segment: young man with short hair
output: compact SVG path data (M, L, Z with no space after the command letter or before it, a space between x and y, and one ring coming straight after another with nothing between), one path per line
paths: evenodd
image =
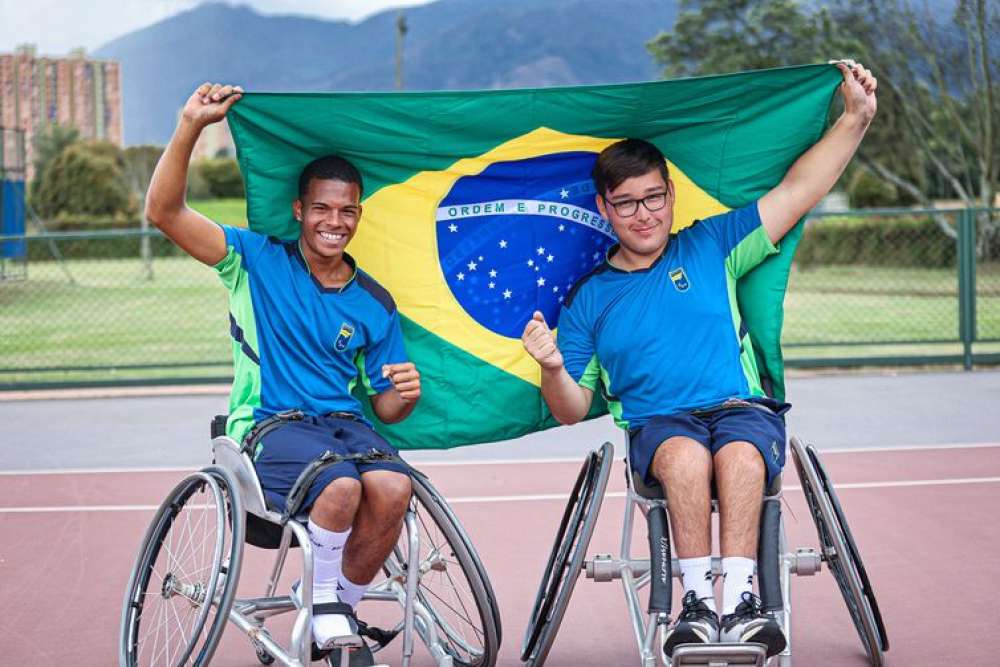
M669 490L669 509L684 590L683 610L665 636L664 652L668 655L681 643L726 641L765 643L769 657L783 650L787 641L778 622L764 610L752 590L763 491L784 465L785 435L782 414L789 408L765 397L735 299L735 281L777 250L776 244L834 185L858 147L876 110L876 79L860 64L840 63L845 111L823 138L797 159L778 186L747 206L699 222L671 235L675 192L661 151L648 142L628 138L602 151L593 170L597 205L620 241L608 251L607 260L577 282L562 306L557 340L538 311L521 336L526 350L541 366L541 391L555 418L568 425L585 417L599 383L603 382L616 423L629 430L633 472L648 484L660 483ZM724 577L722 617L717 614L711 575L711 487L714 479L720 506L720 545Z
M361 220L362 176L350 162L338 156L321 157L303 168L291 212L302 228L296 241L285 242L244 229L216 224L187 206L185 196L188 165L194 145L204 126L220 121L241 96L241 88L205 83L186 102L177 128L156 168L146 199L146 217L193 258L215 268L230 294L230 331L233 339L234 373L227 433L239 442L264 421L270 425L265 434L251 439L253 461L266 496L280 508L303 469L326 451L346 455L376 451L397 457L397 451L373 430L351 390L361 382L380 421L394 423L410 415L420 395L420 375L404 350L398 312L389 293L359 267L345 250ZM308 530L314 549L313 602L338 612L313 615L313 634L319 651L331 648L335 638L357 632L351 609L358 603L398 538L411 493L407 467L398 459L367 462L345 461L324 470L310 486L300 510L309 510Z

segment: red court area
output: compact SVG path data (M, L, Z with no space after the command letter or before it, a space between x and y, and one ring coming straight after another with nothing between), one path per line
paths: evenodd
M996 665L1000 650L994 610L1000 595L1000 443L982 446L829 453L823 458L838 491L881 605L891 644L888 665ZM0 663L12 665L116 665L120 602L134 556L153 509L184 473L180 472L21 473L0 475ZM525 626L551 542L580 462L520 462L420 465L449 500L474 541L489 572L502 611L503 641L499 665L517 665ZM549 659L549 665L631 665L639 662L619 582L598 583L581 577ZM825 569L814 577L793 577L793 649L797 665L866 665L866 659L832 575ZM589 555L617 552L622 522L624 481L621 461L616 462ZM784 514L791 548L819 546L792 466L787 469ZM261 595L272 554L247 546L240 596ZM252 666L258 664L246 638L230 626L212 664ZM636 535L636 554L646 553L643 535ZM290 559L286 581L296 578L294 560ZM398 665L398 649L381 658ZM418 665L433 664L418 647ZM273 628L287 628L277 618Z

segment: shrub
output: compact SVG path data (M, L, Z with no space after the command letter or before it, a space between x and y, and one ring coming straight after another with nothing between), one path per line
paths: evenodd
M45 219L70 219L76 216L110 218L119 218L134 222L138 213L136 200L125 185L122 169L123 162L120 149L107 142L89 142L70 145L50 162L40 180L33 202L38 213Z

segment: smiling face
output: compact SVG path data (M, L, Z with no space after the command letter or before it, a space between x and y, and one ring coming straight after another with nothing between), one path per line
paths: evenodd
M361 217L360 189L357 184L334 179L312 178L303 196L293 202L293 213L300 222L303 251L310 259L325 263L340 258L356 231Z
M672 180L664 178L661 170L657 168L638 176L627 178L616 187L595 198L600 212L610 223L620 242L620 249L612 262L621 268L630 270L648 268L662 253L668 241L673 221L674 188ZM635 205L635 211L632 215L624 216L618 213L617 207L627 210ZM662 205L658 210L648 210Z

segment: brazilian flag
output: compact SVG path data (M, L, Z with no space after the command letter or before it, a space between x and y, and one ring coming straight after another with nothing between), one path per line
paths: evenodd
M599 151L625 136L649 140L665 152L676 187L675 232L698 219L749 203L777 184L794 160L820 137L827 124L828 108L842 76L833 65L813 65L709 77L633 84L540 89L447 92L291 94L247 93L228 115L246 187L249 228L270 235L294 239L299 229L290 211L301 169L315 157L336 152L355 163L365 180L362 223L348 249L362 267L391 292L400 310L407 351L422 373L423 396L415 412L401 424L380 428L399 448L444 448L511 438L554 425L540 394L538 365L523 351L519 334L536 309L556 327L562 302L571 285L600 261L615 240L609 224L597 214L590 172ZM781 243L781 251L741 280L737 298L754 343L764 383L780 398L784 392L780 338L783 296L801 225Z

